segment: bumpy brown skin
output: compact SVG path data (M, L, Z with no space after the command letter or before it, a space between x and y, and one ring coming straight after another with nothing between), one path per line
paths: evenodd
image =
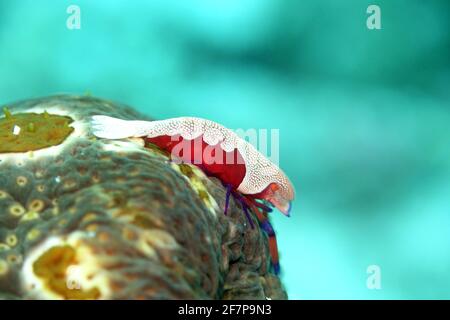
M271 271L267 237L259 227L252 230L248 227L240 205L232 200L227 217L223 215L225 192L220 181L202 176L198 177L206 188L202 191L196 190L190 182L189 170L176 171L166 157L152 147L143 153L103 150L104 142L87 133L66 144L59 154L47 156L38 160L31 158L19 166L9 161L0 162L0 298L55 298L54 294L61 298L140 299L273 299L287 299L286 294L278 277ZM32 252L36 252L37 260L48 251L36 249L51 237L64 238L81 233L83 245L91 250L96 261L95 273L102 274L106 281L102 291L95 287L89 292L74 292L60 286L57 271L32 269L32 276L44 283L44 287L31 289L27 284L24 265ZM126 106L88 96L75 96L61 95L7 104L12 113L24 112L38 105L45 109L57 106L80 120L87 120L91 115L102 114L125 119L147 119ZM218 203L215 207L208 202L206 192ZM145 245L135 239L146 238Z

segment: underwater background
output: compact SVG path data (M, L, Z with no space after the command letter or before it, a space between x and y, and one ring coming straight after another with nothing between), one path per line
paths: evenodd
M297 193L291 218L287 218L275 211L272 216L279 242L283 280L290 299L450 299L450 4L447 0L341 1L326 0L280 1L275 0L107 1L0 0L0 104L57 93L90 94L128 104L157 119L181 116L196 116L211 119L231 128L280 129L280 165L295 185ZM381 31L366 28L367 8L371 3L381 7ZM81 30L68 30L66 8L73 4L81 8ZM377 265L381 272L381 289L369 289L367 267Z

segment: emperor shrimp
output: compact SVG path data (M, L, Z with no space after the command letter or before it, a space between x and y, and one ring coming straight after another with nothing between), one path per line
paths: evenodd
M262 154L251 144L238 136L235 132L215 122L206 119L191 117L182 117L156 121L123 120L101 115L92 116L91 123L93 134L99 138L112 139L122 139L134 137L144 138L148 142L154 144L185 162L191 163L202 169L207 175L219 178L227 189L224 212L226 216L231 195L240 202L250 224L254 228L250 212L254 213L261 227L268 235L270 252L275 273L279 274L278 250L274 231L268 219L268 214L274 207L289 217L291 205L295 195L293 185L281 169Z

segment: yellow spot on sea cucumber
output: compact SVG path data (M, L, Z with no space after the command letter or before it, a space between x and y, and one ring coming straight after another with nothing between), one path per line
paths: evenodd
M57 115L29 113L21 113L12 115L8 109L4 108L5 117L0 119L0 132L5 133L0 136L0 153L28 152L58 145L62 143L75 129L69 126L73 121L70 117ZM21 130L20 135L14 135L13 127L26 128L26 130Z
M7 260L9 264L18 264L22 263L22 256L13 254L11 254L7 256Z
M152 246L161 248L170 249L175 249L179 246L177 242L172 235L167 232L163 230L157 229L149 229L151 230L146 230L144 233L147 239L147 240Z
M213 213L218 210L218 206L215 200L208 191L204 182L203 182L206 177L204 173L199 169L193 165L185 164L176 164L172 163L172 168L184 175L186 179L189 183L193 189L198 195L208 209Z
M52 247L42 254L33 264L33 271L35 275L42 279L49 288L51 290L65 299L98 299L100 296L100 292L98 288L94 287L88 290L83 290L83 288L69 285L68 272L72 267L77 265L76 251L72 246L66 245Z
M63 185L64 189L70 189L76 186L77 185L75 181L73 180L66 180Z
M20 222L25 222L34 220L39 219L40 216L38 212L33 211L29 211L21 217Z
M111 238L109 234L105 232L102 232L97 235L97 239L102 242L107 242L111 240Z
M22 187L26 185L28 183L28 179L26 177L22 176L18 176L16 179L16 183L20 186Z
M77 208L73 206L71 207L67 210L69 214L73 214L72 215L76 213L77 212Z
M44 201L40 199L35 199L31 201L28 207L29 210L32 211L36 212L40 212L44 209L45 205Z
M136 241L138 238L138 236L136 232L131 229L127 227L126 227L122 229L122 237L127 240L130 241Z
M90 224L84 229L88 232L95 232L97 231L99 227L98 224Z
M27 234L26 236L27 240L32 241L36 240L41 234L41 231L38 229L31 229Z
M20 217L21 216L26 212L25 208L19 204L14 204L10 206L9 209L10 214L16 217Z
M6 241L5 241L9 247L13 247L17 245L18 241L17 236L13 234L11 234L6 237Z
M97 183L99 183L100 182L100 178L98 174L93 174L92 177L92 182Z
M44 177L45 171L41 169L39 169L35 172L35 176L38 178L40 178Z
M97 216L97 214L93 212L89 212L85 214L82 219L82 222L86 222L93 221Z
M193 170L189 165L185 164L179 164L178 167L181 173L189 178L193 178L195 176L193 172Z

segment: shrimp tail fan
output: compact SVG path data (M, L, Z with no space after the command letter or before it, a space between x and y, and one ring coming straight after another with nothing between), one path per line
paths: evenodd
M102 115L96 115L92 117L91 122L92 133L96 136L100 138L111 139L122 139L137 136L138 132L138 126L133 123L136 121L130 121L124 120Z

